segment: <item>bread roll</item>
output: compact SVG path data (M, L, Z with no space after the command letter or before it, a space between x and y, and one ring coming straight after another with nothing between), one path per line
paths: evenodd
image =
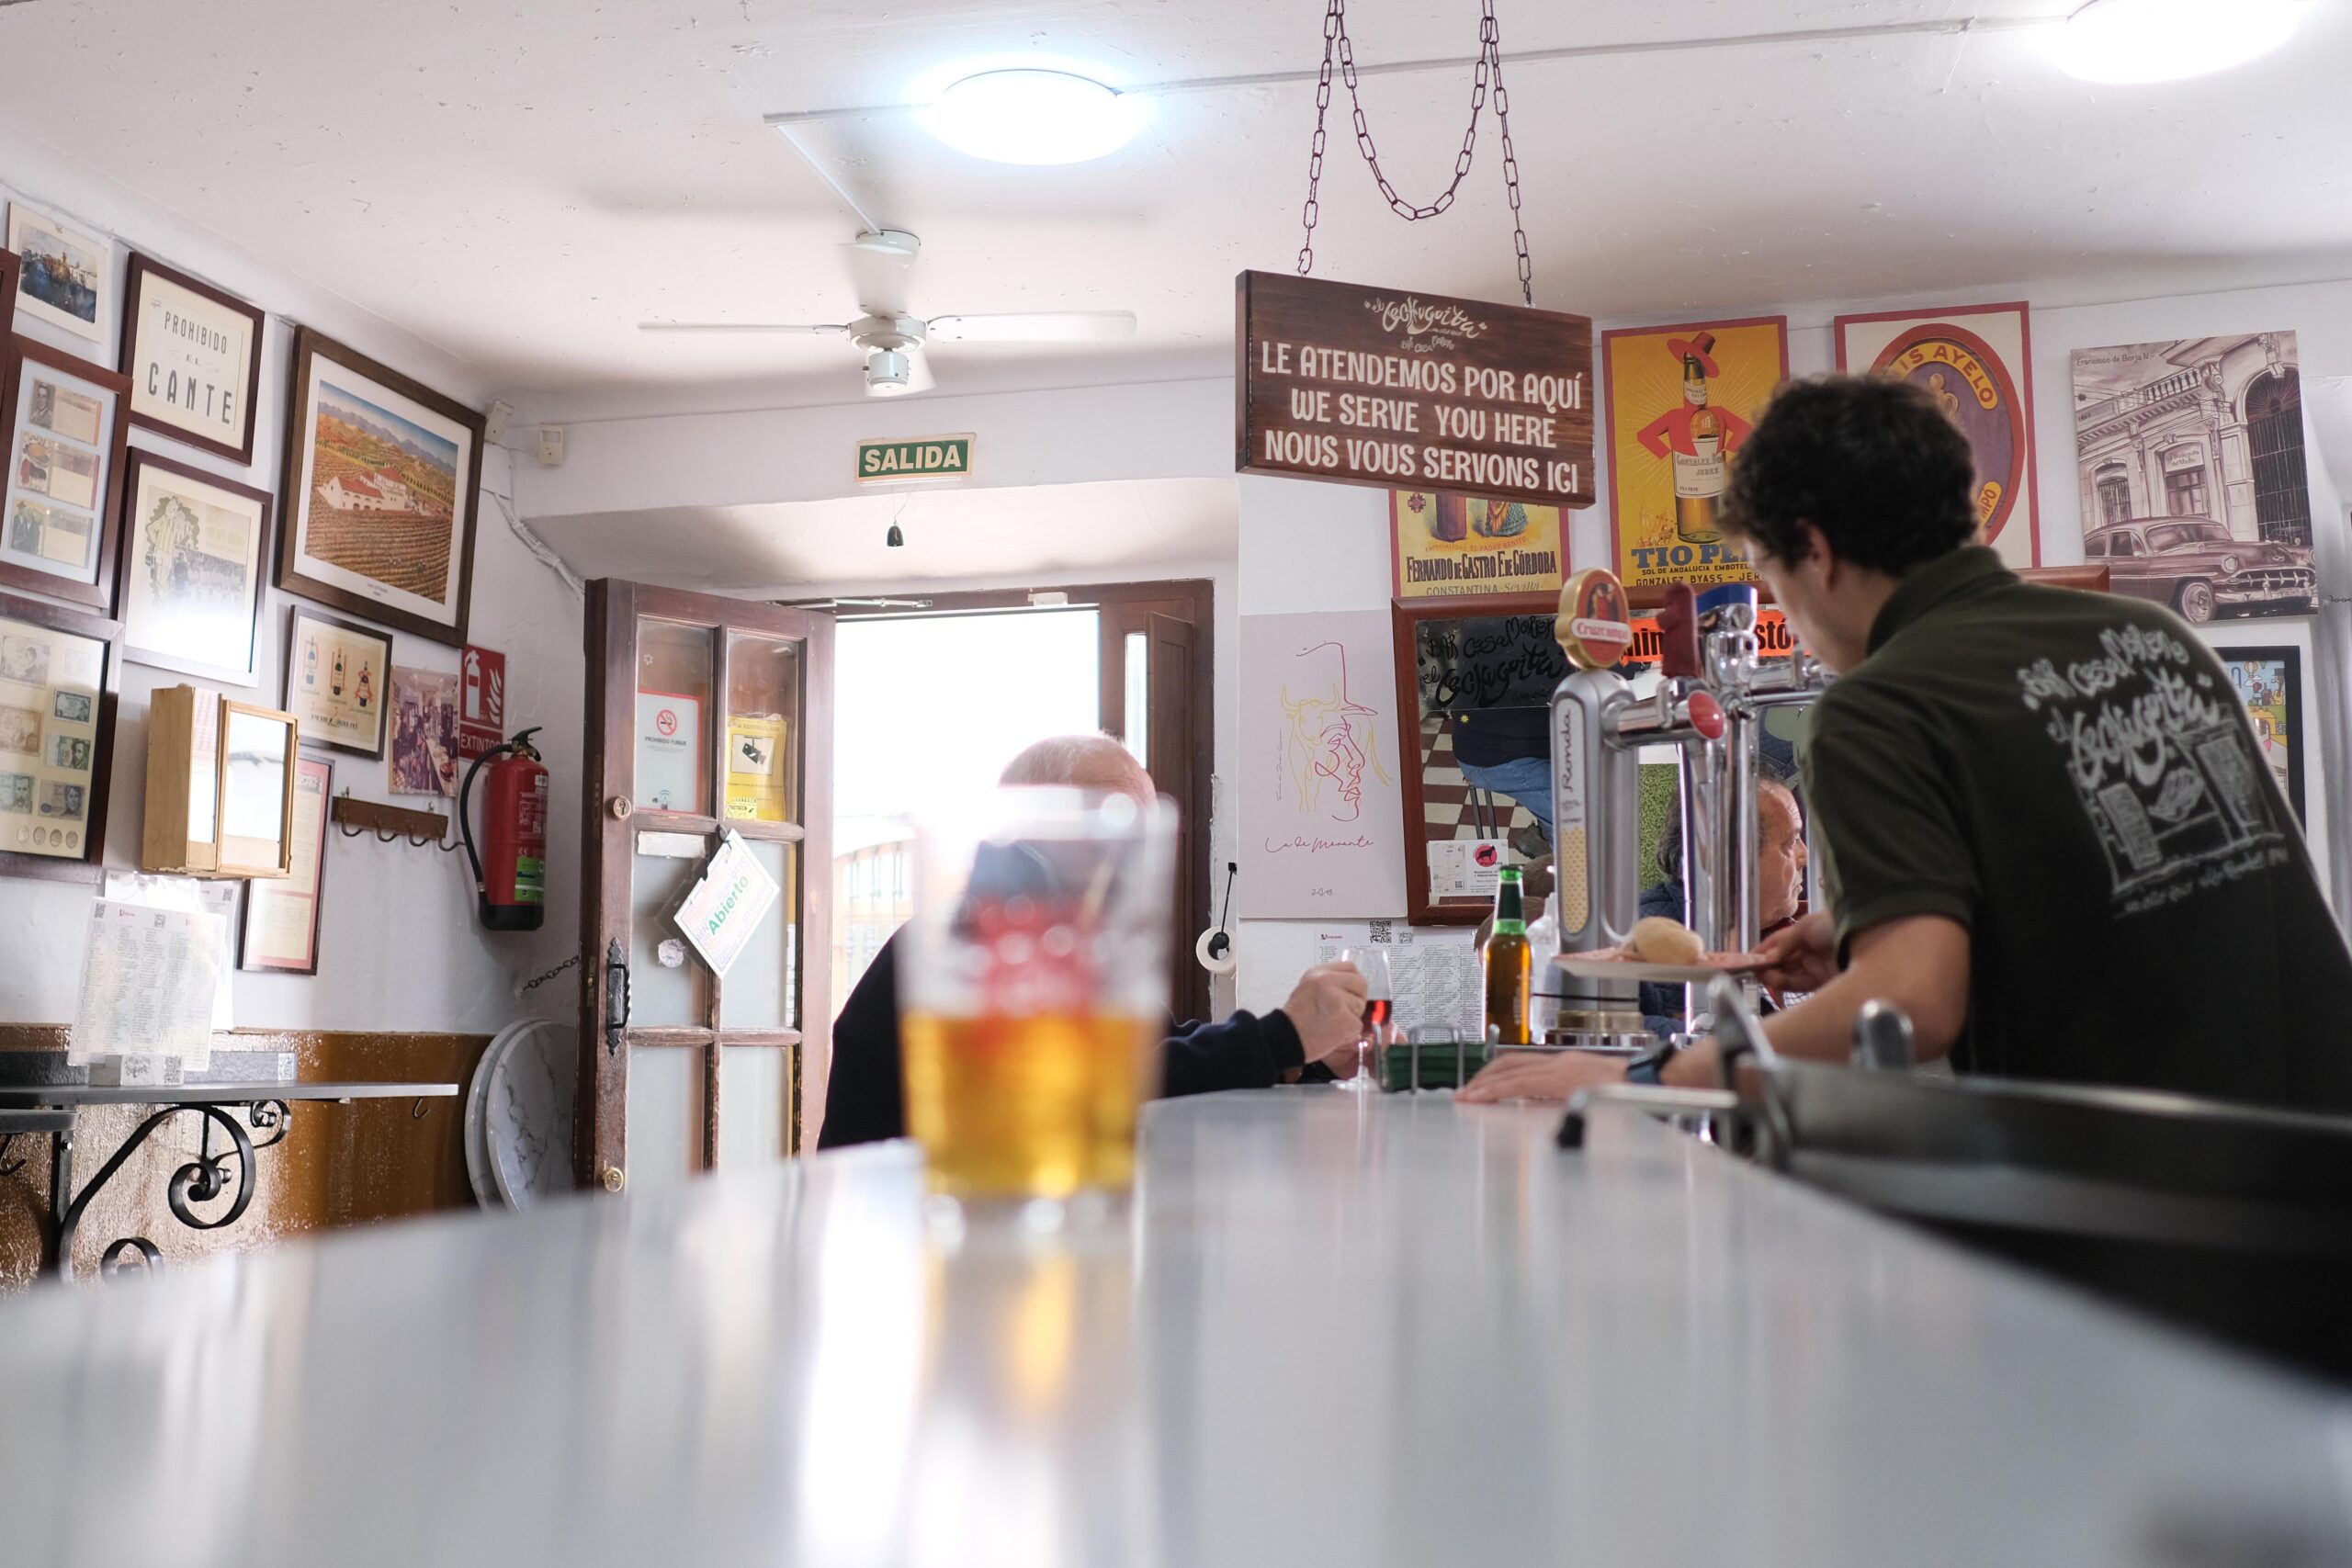
M1677 920L1661 917L1647 917L1636 921L1627 946L1632 955L1642 962L1679 964L1695 964L1704 953L1699 938L1693 931Z

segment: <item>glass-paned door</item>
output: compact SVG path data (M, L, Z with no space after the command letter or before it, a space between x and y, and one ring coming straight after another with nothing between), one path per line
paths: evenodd
M1171 970L1170 1011L1179 1021L1209 1017L1207 976L1188 952L1208 903L1205 769L1210 750L1206 725L1196 697L1208 687L1200 671L1207 648L1191 618L1199 613L1192 600L1125 599L1102 604L1100 718L1103 732L1118 737L1151 777L1158 791L1179 806L1181 844L1172 893L1175 955Z
M802 1105L821 1102L831 1005L828 995L832 619L825 615L609 580L589 584L586 799L583 824L583 1053L574 1150L583 1183L614 1190L676 1184L701 1171L756 1165L798 1152ZM726 882L740 894L681 919L730 836L742 842L717 869L750 863Z

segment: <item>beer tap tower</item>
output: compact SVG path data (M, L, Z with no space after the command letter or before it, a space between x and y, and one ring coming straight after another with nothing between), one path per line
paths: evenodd
M1611 573L1580 572L1564 588L1555 635L1574 668L1553 693L1550 726L1560 953L1564 958L1623 947L1636 920L1639 876L1637 754L1644 745L1672 745L1680 749L1685 918L1707 952L1751 950L1758 938L1757 774L1760 727L1768 708L1811 701L1825 683L1819 666L1800 649L1783 668L1758 669L1754 587L1730 584L1696 596L1686 584L1672 587L1661 615L1661 684L1640 699L1614 669L1632 643L1623 591ZM1560 971L1553 979L1563 994L1559 1020L1547 1044L1623 1052L1648 1044L1634 981Z

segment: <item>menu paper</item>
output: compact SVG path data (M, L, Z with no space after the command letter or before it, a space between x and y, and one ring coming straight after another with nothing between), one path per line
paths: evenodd
M211 1019L212 1031L224 1032L233 1028L233 976L226 956L233 952L232 932L239 883L233 880L212 881L110 869L106 874L104 897L119 903L202 914L216 921L223 963ZM205 1043L185 1064L193 1070L202 1071L209 1067L209 1035Z
M677 926L715 974L725 976L779 896L779 886L752 853L740 833L729 832L713 855L702 878L685 897L674 918Z
M190 1058L209 1052L212 1012L227 955L211 916L99 898L94 902L78 1007L69 1043L69 1063L83 1066L101 1055L161 1055Z
M1393 1019L1398 1029L1453 1029L1462 1040L1484 1040L1483 973L1474 931L1456 929L1418 929L1398 921L1373 920L1351 928L1329 926L1317 930L1317 963L1334 963L1350 947L1383 947L1387 952L1393 991Z

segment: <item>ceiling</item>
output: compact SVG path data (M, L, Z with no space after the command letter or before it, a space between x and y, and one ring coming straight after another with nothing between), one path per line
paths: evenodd
M839 247L856 222L763 114L903 101L912 83L960 61L1085 63L1115 85L1314 67L1320 54L1320 0L538 0L385 6L349 0L25 0L0 7L0 127L447 349L538 418L852 400L857 359L838 340L650 338L635 322L673 317L838 321L854 312ZM2030 31L1770 43L1510 64L1511 51L2063 13L2074 0L1500 0L1502 31L1540 304L1614 319L1990 289L2045 304L2352 276L2342 66L2352 55L2352 0L2321 0L2293 49L2223 77L2154 88L2088 87L2045 65ZM1099 164L1059 169L1002 168L951 153L900 114L831 119L804 129L809 146L872 212L925 241L910 305L922 314L1068 308L1134 310L1142 324L1133 344L1082 350L937 349L940 389L951 393L1224 373L1230 366L1231 274L1293 262L1313 89L1287 84L1164 95L1140 140ZM1342 96L1335 105L1318 272L1505 298L1514 276L1491 121L1463 197L1445 220L1408 229L1385 212L1351 146ZM1426 195L1452 166L1466 110L1466 68L1365 78L1374 134L1407 194ZM1472 0L1353 0L1349 18L1362 62L1460 57L1476 45Z
M1040 487L933 491L759 505L676 507L536 518L532 528L583 579L609 577L755 598L808 597L812 585L891 583L898 593L928 582L1004 576L1065 581L1096 570L1117 576L1137 570L1233 559L1239 547L1237 481L1226 478L1084 483ZM895 520L906 545L891 548L885 538Z

